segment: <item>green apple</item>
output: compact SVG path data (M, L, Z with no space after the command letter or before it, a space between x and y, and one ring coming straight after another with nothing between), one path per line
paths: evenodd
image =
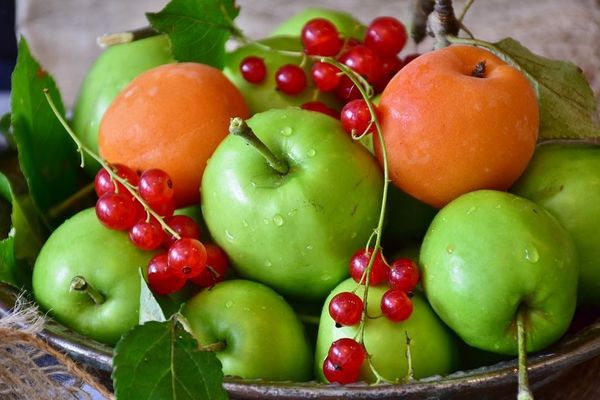
M571 235L578 251L580 261L578 294L580 303L600 306L600 234L598 230L600 226L600 145L559 142L542 144L537 148L531 161L523 175L510 191L529 199L549 210L561 223Z
M270 166L256 149L247 145L242 138L231 135L224 139L209 161L203 177L201 191L203 215L214 241L225 250L233 265L242 276L265 283L283 294L301 298L323 299L335 285L348 276L348 263L354 251L365 246L378 221L383 185L382 174L374 158L361 146L354 143L342 129L339 121L322 114L295 108L266 111L256 115L246 122L257 136L289 170L283 174Z
M415 379L434 375L450 373L455 370L458 362L457 339L435 314L421 293L415 292L412 298L413 312L408 320L401 322L393 322L382 316L380 307L381 297L390 288L386 285L370 286L368 294L368 315L375 318L369 318L366 322L364 336L365 348L371 356L371 361L376 371L386 380L395 381L406 377L408 373L406 353L406 334L410 339L410 352ZM316 374L321 381L326 382L322 369L323 364L332 343L341 338L356 338L360 325L338 327L329 314L328 307L330 301L337 293L352 291L358 286L352 278L346 280L336 287L325 301L320 320L315 359ZM366 361L362 367L359 381L375 382L375 377ZM365 286L360 285L355 293L362 298Z
M116 96L134 77L147 70L163 64L175 62L171 55L170 48L170 42L166 36L160 35L110 47L101 54L88 72L80 88L73 110L73 128L84 144L97 153L98 151L97 141L99 124L106 110ZM86 156L86 171L93 176L99 168L98 162Z
M366 28L362 23L346 12L324 8L312 7L303 10L289 18L277 27L272 33L272 35L281 35L300 36L303 26L310 20L316 18L323 18L328 20L334 24L343 37L352 37L362 41L364 38Z
M458 334L467 344L484 350L506 354L517 354L517 318L525 322L527 351L538 351L557 340L568 328L576 306L578 266L577 252L570 236L555 218L543 208L528 200L505 192L483 190L466 194L452 201L437 214L424 239L421 249L422 282L428 299L440 318Z
M275 108L285 108L289 106L300 106L308 101L318 100L323 102L329 106L337 109L341 108L341 103L331 94L318 91L312 83L311 74L311 61L305 62L304 68L307 79L307 89L296 95L288 95L276 89L275 75L278 69L285 64L300 65L304 57L281 53L276 50L282 50L296 52L302 55L302 45L297 37L285 36L269 38L243 46L226 55L224 74L232 81L242 94L251 114L260 112ZM266 64L267 73L263 82L256 84L246 81L241 74L240 67L242 60L250 55L262 58ZM265 44L272 49L264 48Z
M223 366L224 374L250 379L305 381L311 379L312 350L306 338L302 324L290 306L275 292L266 286L256 282L241 280L232 280L219 283L210 289L204 290L186 303L181 312L187 319L193 333L200 345L219 349L216 354Z
M90 208L79 213L69 219L53 232L43 247L35 263L32 281L34 297L42 309L47 310L52 317L66 326L84 335L103 343L114 344L122 334L138 323L140 286L139 268L145 268L154 253L140 250L130 243L126 232L107 229L98 221L94 209ZM70 290L72 279L78 276L83 277L87 283L90 292Z

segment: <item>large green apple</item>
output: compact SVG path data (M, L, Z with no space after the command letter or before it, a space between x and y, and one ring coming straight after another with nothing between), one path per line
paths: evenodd
M382 173L372 155L343 132L340 122L323 114L293 108L258 113L247 122L256 135L290 170L286 173L280 173L270 166L256 149L247 145L242 138L231 135L222 142L209 161L203 177L201 194L204 219L214 240L226 251L233 265L242 276L265 283L284 294L302 298L323 299L330 290L348 275L348 262L354 252L365 245L378 221L383 183Z
M307 79L307 89L296 95L288 95L276 89L275 75L278 69L286 64L300 65L303 57L278 52L277 50L293 51L302 54L302 46L298 37L284 36L269 38L243 46L226 55L224 74L232 81L242 94L251 114L260 112L275 108L285 108L289 106L299 106L310 101L319 100L334 108L340 108L342 104L331 94L317 91L312 82L311 75L311 61L305 62L304 68ZM255 56L263 59L268 70L264 81L258 84L248 83L241 74L240 67L242 60L249 56ZM265 45L273 49L264 48Z
M415 292L413 298L413 312L409 319L400 323L391 321L381 315L380 303L382 295L390 288L386 285L370 287L368 295L368 315L376 318L367 318L364 335L365 350L371 355L371 361L377 372L387 380L394 381L406 377L408 372L406 353L406 334L410 339L410 350L415 379L434 375L451 373L456 367L458 362L458 340L435 314L421 293ZM322 369L323 364L332 343L341 338L355 338L360 325L338 327L329 314L328 305L332 297L338 293L352 291L358 286L354 279L347 279L334 289L325 302L320 320L315 361L316 374L320 380L326 382ZM375 377L366 361L362 367L359 381L375 382ZM361 285L355 293L362 298L365 287Z
M572 236L579 255L580 266L578 295L581 303L600 306L600 145L561 142L541 144L536 150L534 156L523 175L510 191L529 199L549 210L561 223Z
M223 366L224 374L250 379L306 381L312 377L312 351L305 335L303 326L291 307L275 292L266 286L256 282L241 280L232 280L219 283L210 289L204 290L187 302L182 311L189 323L195 337L202 346L221 347L216 354Z
M364 38L366 28L362 23L346 12L324 8L312 7L303 10L289 18L277 27L272 33L272 35L281 35L300 36L303 26L310 20L316 18L325 18L334 24L343 37L352 37L362 41Z
M131 80L144 71L163 64L176 62L171 56L169 39L165 35L160 35L110 47L101 54L88 72L80 88L73 110L73 128L84 144L97 153L98 128L103 115L110 104L117 95ZM99 168L98 162L86 156L86 171L93 176Z
M527 346L528 351L538 351L558 339L568 328L576 306L578 264L577 253L571 237L555 218L545 209L526 199L503 192L484 190L466 194L452 201L437 214L425 237L421 248L420 261L423 272L423 285L427 296L436 313L468 344L484 350L506 354L517 354L517 319L521 316L525 323Z

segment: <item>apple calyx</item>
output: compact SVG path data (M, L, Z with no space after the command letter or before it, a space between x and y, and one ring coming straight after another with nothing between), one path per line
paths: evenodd
M97 305L102 305L105 301L105 296L101 294L98 290L88 283L84 277L78 275L72 278L70 285L70 291L82 292L88 295L93 302Z
M487 61L483 60L478 63L472 71L471 76L478 78L484 78L486 70L486 62Z
M243 119L238 117L236 117L231 119L229 130L229 134L238 136L245 140L248 144L253 146L266 160L270 167L280 174L283 175L287 174L289 170L289 166L286 161L276 156L256 135Z
M517 319L517 330L518 352L518 391L517 400L532 400L534 398L529 386L527 370L527 340L525 326L526 309L522 307L518 310Z

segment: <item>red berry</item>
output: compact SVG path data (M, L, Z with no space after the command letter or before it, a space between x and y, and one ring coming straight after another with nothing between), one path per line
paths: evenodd
M129 230L129 237L131 242L137 247L144 250L154 250L161 246L166 236L159 222L152 218L148 221L145 219L138 220Z
M383 16L374 19L367 29L365 37L365 44L379 54L386 56L393 56L399 53L405 46L407 39L407 32L402 22L393 17Z
M311 71L313 81L318 89L325 92L333 90L337 87L341 80L341 73L339 69L335 66L331 64L323 62L317 62L313 64Z
M200 275L194 278L191 278L191 281L198 286L203 287L210 287L223 280L227 272L228 266L228 260L226 255L221 248L213 244L206 244L205 246L207 254L207 267Z
M335 295L331 300L328 307L330 316L338 324L346 326L351 326L357 324L361 318L363 307L363 302L361 298L355 294L350 292L342 292Z
M106 169L102 168L96 173L94 184L95 191L98 197L100 197L104 194L110 192L116 192L114 184L109 173ZM109 166L118 176L125 179L134 186L138 186L139 177L133 170L126 166L121 164L113 164ZM117 184L118 192L123 193L128 193L127 189L120 183Z
M303 91L306 86L306 78L304 70L299 66L291 64L286 64L277 70L275 77L277 89L289 95L294 95Z
M336 119L339 119L339 114L336 110L329 107L323 103L318 101L313 101L302 104L301 107L303 109L318 112L328 115Z
M164 171L160 169L148 169L142 173L139 179L138 190L140 195L153 209L172 200L174 195L173 183L169 175Z
M199 240L188 238L182 238L171 245L168 251L168 263L170 268L175 268L182 277L191 278L198 276L203 272L206 267L207 261L207 251L203 244Z
M372 84L378 81L381 77L383 73L381 62L381 58L371 49L364 45L360 44L351 48L340 57L340 62L341 62L351 68L357 73L365 78L368 82Z
M340 82L335 90L335 94L337 98L345 102L348 102L353 100L363 98L359 90L347 76L342 76Z
M402 60L397 56L391 57L382 57L382 65L381 63L383 73L381 78L374 84L376 93L382 92L389 82L393 77L404 65Z
M301 40L305 50L306 54L324 56L334 56L339 52L343 45L343 41L339 36L336 26L327 19L319 18L308 21L304 26L301 33Z
M360 369L355 370L343 368L340 364L334 363L328 357L324 360L323 367L323 372L326 379L331 383L347 384L357 382L360 374Z
M126 230L132 227L139 218L139 206L136 205L137 202L133 199L129 192L124 193L106 192L98 200L96 204L96 213L97 217L102 224L111 229L120 230Z
M420 53L413 53L405 56L402 60L402 67L406 66L409 63L421 55Z
M371 124L371 115L367 104L364 99L356 99L358 100L353 100L346 104L342 109L340 118L343 129L350 134L360 135L366 132L369 133L374 132L376 128L374 123ZM377 115L377 107L373 104L372 105Z
M200 239L200 230L198 224L191 217L183 215L176 215L169 217L165 218L164 222L172 229L179 234L180 238L185 238ZM173 236L167 232L163 244L167 247L171 246L177 239Z
M383 314L390 320L396 322L400 322L409 318L412 313L413 309L412 301L411 300L407 293L401 290L391 289L386 291L382 297L380 306Z
M349 338L341 338L332 343L327 356L333 363L338 364L345 369L354 370L360 369L367 356L364 346L353 339Z
M167 200L169 201L163 203L149 204L154 211L159 215L163 217L172 217L175 210L175 200L173 199Z
M255 84L259 83L263 81L266 75L266 66L264 61L262 58L253 56L248 56L241 61L240 68L241 73L245 80L251 83Z
M391 266L388 279L391 287L394 289L410 292L415 288L419 281L420 277L419 269L416 263L410 259L406 258L401 258L394 261Z
M186 284L186 279L179 274L178 271L168 266L168 257L166 252L154 256L150 261L147 268L147 275L149 287L155 292L160 295L167 295L178 291Z
M372 249L364 250L366 249L361 249L353 255L350 261L350 274L356 282L360 282L367 267L372 253ZM377 285L387 281L388 277L389 269L380 252L378 252L371 267L369 283L372 285ZM362 283L363 284L367 283L365 278Z

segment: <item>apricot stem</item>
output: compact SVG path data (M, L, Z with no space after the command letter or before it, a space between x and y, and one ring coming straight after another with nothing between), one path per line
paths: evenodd
M88 283L84 277L80 276L76 276L71 280L70 287L70 291L83 292L88 295L95 304L99 305L105 303L105 298L98 290Z
M483 78L485 76L486 68L486 61L482 59L475 67L472 71L471 76L479 78Z
M525 325L525 310L521 308L518 312L517 317L517 329L518 351L518 391L517 400L533 400L533 395L529 386L527 370L527 341Z
M287 174L289 170L289 166L286 162L275 155L256 135L243 119L238 117L236 117L231 119L229 129L229 133L232 135L238 136L245 140L250 145L254 147L266 160L270 167L271 167L280 174L283 175Z

